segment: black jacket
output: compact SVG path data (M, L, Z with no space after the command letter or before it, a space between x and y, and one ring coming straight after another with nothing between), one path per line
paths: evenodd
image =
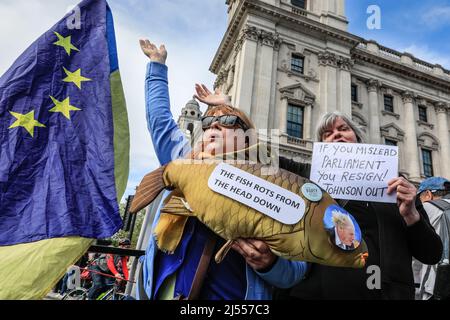
M430 223L428 216L424 210L419 200L416 204L417 209L421 216L421 220L412 226L407 227L395 204L370 202L370 204L376 215L376 219L378 224L380 268L381 272L381 299L414 299L414 283L411 263L413 257L425 264L434 264L438 263L441 257L443 248L441 240ZM310 165L298 163L284 158L280 158L280 167L284 169L305 177L310 177ZM289 297L290 291L281 292L275 292L274 297ZM290 298L296 298L291 295Z

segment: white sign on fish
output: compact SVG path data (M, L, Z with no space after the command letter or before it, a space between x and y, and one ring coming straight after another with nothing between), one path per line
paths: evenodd
M398 176L398 147L394 146L362 144L340 143L314 143L310 180L316 183L335 199L356 200L392 203L396 203L396 194L387 195L388 181Z
M214 191L250 207L282 223L290 225L298 223L305 214L305 205L304 201L300 196L277 185L225 163L220 163L214 170L209 178L208 183L209 188Z

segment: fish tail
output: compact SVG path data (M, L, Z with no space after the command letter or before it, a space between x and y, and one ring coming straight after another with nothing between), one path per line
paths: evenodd
M130 213L135 213L139 211L149 205L159 194L163 189L167 187L164 181L163 176L166 166L162 166L156 170L146 175L143 179L138 187L130 209Z

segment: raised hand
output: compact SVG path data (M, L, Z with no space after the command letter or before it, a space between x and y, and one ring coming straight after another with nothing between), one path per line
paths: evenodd
M152 43L147 39L141 39L140 41L140 45L143 52L146 56L150 58L151 61L157 62L163 64L165 64L167 57L167 53L166 49L164 45L161 45L159 49Z
M204 85L196 84L195 87L196 94L194 96L195 98L204 103L210 106L225 105L230 105L231 103L229 97L221 93L220 89L216 89L214 94Z

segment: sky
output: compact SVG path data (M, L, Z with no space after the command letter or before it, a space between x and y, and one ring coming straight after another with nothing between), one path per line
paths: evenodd
M147 38L158 45L164 43L168 51L169 85L172 112L177 120L182 108L194 96L194 83L203 83L211 88L216 77L208 71L210 65L227 27L227 7L224 0L108 0L114 15L120 67L128 109L131 141L130 160L130 175L125 195L133 194L135 188L145 174L159 167L145 119L144 83L146 66L148 59L142 54L137 40ZM450 1L440 0L419 1L415 0L346 0L346 10L350 32L366 39L372 39L383 45L401 52L408 52L431 63L438 63L450 69ZM0 0L0 76L8 69L14 61L31 43L63 17L67 10L77 4L77 0ZM381 29L369 30L366 22L371 14L366 11L370 5L378 5L381 13ZM202 106L202 112L207 107Z

